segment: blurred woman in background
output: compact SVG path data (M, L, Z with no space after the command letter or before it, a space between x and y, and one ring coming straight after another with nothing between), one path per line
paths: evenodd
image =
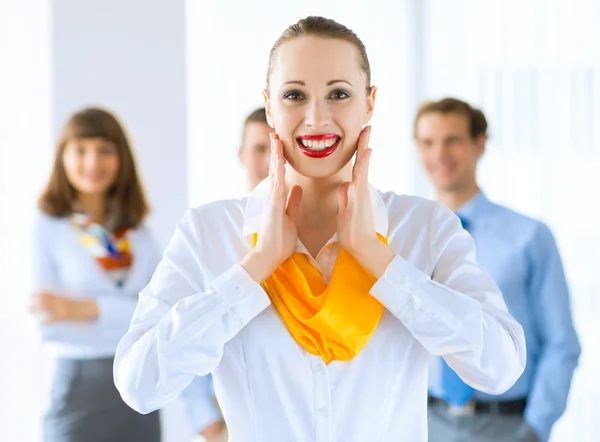
M32 311L40 317L43 339L55 360L49 409L45 417L44 438L45 442L156 442L160 441L160 426L158 412L142 415L129 408L122 400L113 382L113 360L118 342L127 330L137 303L138 294L148 283L160 258L157 246L143 222L149 211L128 140L118 120L107 111L96 108L87 108L72 115L63 129L58 142L50 179L39 201L39 214L34 224L34 286L36 291L32 301Z

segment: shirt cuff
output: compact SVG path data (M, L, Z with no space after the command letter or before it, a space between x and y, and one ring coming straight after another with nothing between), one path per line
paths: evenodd
M184 355L184 349L199 344L198 339L206 332L207 328L212 328L214 333L219 333L223 336L209 343L218 347L234 336L247 324L270 305L270 299L261 286L253 280L241 265L236 264L210 283L210 290L205 293L199 293L181 299L174 305L169 314L165 315L158 323L159 334L158 351L164 357L177 360L180 365L178 371L193 373L197 375L205 375L209 373L197 373L193 368L192 355Z
M211 283L211 286L222 298L230 307L230 311L237 317L243 327L271 304L270 298L260 284L255 281L251 277L241 264L236 264Z
M393 314L397 317L399 317L413 295L418 286L430 279L427 275L405 260L397 254L392 260L381 278L375 283L370 292L375 298L379 301Z

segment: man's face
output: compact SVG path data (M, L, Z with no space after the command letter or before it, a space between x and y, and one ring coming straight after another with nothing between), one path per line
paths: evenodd
M484 151L486 135L482 135L474 140L471 136L468 117L458 113L427 112L418 119L415 132L416 140L420 156L425 169L435 186L438 192L443 191L448 192L459 191L470 185L475 179L477 163Z
M239 151L240 160L248 172L249 179L252 187L254 187L269 175L270 148L270 135L273 131L267 123L257 122L251 122L246 125L244 132L244 137L243 144Z

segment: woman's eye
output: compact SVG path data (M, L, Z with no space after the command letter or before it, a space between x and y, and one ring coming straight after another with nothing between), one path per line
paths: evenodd
M287 92L284 96L283 98L287 100L291 100L293 101L300 100L304 98L304 96L301 91L293 90L293 91Z
M350 95L347 91L341 90L335 90L331 93L330 98L338 100L343 99L349 98L351 96Z
M101 155L108 156L115 154L116 152L115 148L114 148L111 146L105 146L100 149L99 152Z

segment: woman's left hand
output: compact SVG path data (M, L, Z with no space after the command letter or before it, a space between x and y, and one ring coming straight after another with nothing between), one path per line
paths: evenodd
M95 319L99 316L98 306L95 300L91 299L75 299L57 295L46 291L41 291L34 295L31 302L30 309L33 313L42 314L45 316L43 323L47 324L62 321L90 321Z
M340 187L339 194L339 210L337 220L337 232L340 245L354 256L360 264L377 278L381 277L394 256L392 252L378 239L375 228L371 203L368 176L369 166L372 150L368 147L371 130L371 126L366 126L359 136L356 158L352 174L352 181L343 183Z

